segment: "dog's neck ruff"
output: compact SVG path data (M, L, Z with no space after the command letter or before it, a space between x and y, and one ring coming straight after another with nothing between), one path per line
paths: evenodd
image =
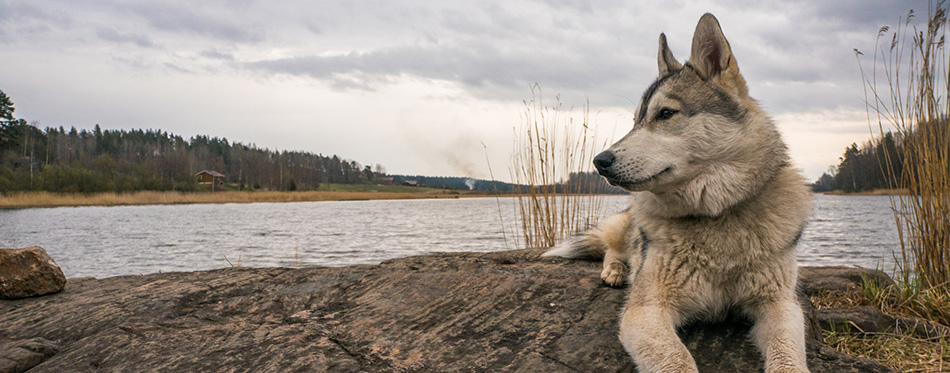
M785 168L790 167L787 149L770 119L759 111L757 115L753 114L751 120L759 122L760 128L768 133L768 138L775 142L774 146L753 147L748 150L757 153L752 163L749 158L711 164L708 170L678 187L662 192L641 192L635 197L643 212L662 218L699 217L717 217L746 202L755 199L775 178Z

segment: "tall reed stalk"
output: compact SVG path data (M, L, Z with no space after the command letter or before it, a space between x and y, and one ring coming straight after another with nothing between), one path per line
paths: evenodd
M905 287L902 291L938 299L950 310L950 107L947 102L950 97L950 63L945 47L945 39L948 7L946 1L939 1L928 16L926 30L919 30L912 22L914 15L913 11L888 35L888 27L881 28L874 54L874 65L870 77L866 76L862 67L868 112L869 127L883 135L886 129L896 131L901 144L898 154L885 154L884 170L891 188L907 188L909 195L891 196L891 202L901 246L898 274ZM896 158L902 165L902 171L893 169L891 160ZM940 322L947 324L950 319L947 312L940 312L944 316ZM887 41L889 36L890 45L882 45L881 40ZM882 75L883 82L878 82L878 74Z
M544 106L540 90L536 84L532 89L532 100L524 102L523 124L515 130L515 143L510 170L513 182L517 185L517 212L520 217L520 227L525 247L550 247L556 245L566 237L596 224L605 209L603 195L595 193L598 178L586 177L575 178L571 183L571 175L575 173L589 174L593 172L592 159L600 151L606 147L606 143L596 147L596 132L589 124L589 105L585 106L580 122L564 110L558 97L554 106Z

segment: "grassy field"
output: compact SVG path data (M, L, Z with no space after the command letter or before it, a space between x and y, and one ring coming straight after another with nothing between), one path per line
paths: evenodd
M228 191L211 193L207 192L159 192L147 191L127 193L64 194L41 192L12 193L0 196L0 209L31 208L73 206L107 206L130 205L180 204L223 203L288 202L358 200L407 199L450 198L488 196L482 192L463 191L389 185L348 185L330 184L321 186L320 190L287 192L269 191Z

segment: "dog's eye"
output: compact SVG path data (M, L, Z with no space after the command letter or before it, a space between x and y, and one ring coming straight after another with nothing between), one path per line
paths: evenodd
M675 114L679 111L676 111L676 110L664 107L659 110L655 116L656 120L665 120L669 119Z

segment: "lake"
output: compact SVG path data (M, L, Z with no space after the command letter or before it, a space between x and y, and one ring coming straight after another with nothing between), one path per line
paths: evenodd
M120 275L213 269L237 265L254 267L337 266L378 263L388 259L437 252L485 252L519 248L511 232L516 223L515 198L473 198L468 199L406 200L230 204L170 205L99 207L70 207L14 210L0 210L0 246L17 248L36 245L44 247L69 277L106 277ZM854 265L871 268L880 267L889 271L894 267L893 251L900 248L888 198L884 196L837 196L815 195L815 216L804 233L799 246L799 262L804 265ZM622 210L628 199L623 196L606 197L605 206L610 213Z

